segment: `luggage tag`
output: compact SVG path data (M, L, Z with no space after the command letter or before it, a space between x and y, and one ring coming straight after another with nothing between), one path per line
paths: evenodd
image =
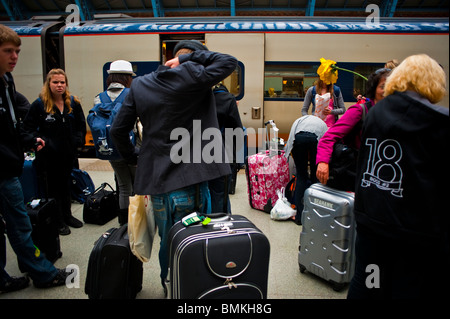
M33 199L29 205L32 209L34 209L39 206L39 205L41 201L40 199Z
M196 224L200 222L203 224L201 225L207 225L211 220L209 217L199 216L197 212L194 212L182 218L182 224L186 227L190 226L191 225Z

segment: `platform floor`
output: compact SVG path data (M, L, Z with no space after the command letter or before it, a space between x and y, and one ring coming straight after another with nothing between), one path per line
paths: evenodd
M346 298L348 287L339 292L334 291L328 283L307 272L301 274L298 265L298 250L301 227L290 221L272 221L269 214L250 208L248 201L247 184L244 171L240 170L237 180L236 193L231 197L232 213L247 216L270 240L271 250L269 269L268 299L342 299ZM118 227L118 221L115 219L102 226L87 224L78 229L71 229L72 233L67 236L60 236L63 256L54 263L58 268L64 268L71 264L77 265L80 270L79 288L69 288L64 286L47 289L37 289L32 284L27 288L17 292L0 294L0 299L87 299L84 287L89 256L95 242L103 232L112 227ZM160 284L159 275L160 269L158 261L159 237L155 236L151 260L144 264L143 290L137 295L137 299L157 299L164 298L163 290ZM114 185L113 172L109 162L96 159L80 159L80 168L87 171L97 187L104 182ZM16 257L9 244L7 244L7 261L6 270L11 275L20 276ZM83 204L73 203L72 208L73 215L82 221Z

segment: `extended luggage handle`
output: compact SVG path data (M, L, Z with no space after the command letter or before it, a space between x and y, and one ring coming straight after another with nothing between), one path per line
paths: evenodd
M269 157L272 157L280 154L279 143L282 140L278 138L279 127L278 129L273 119L268 121L263 124L266 128L266 145L268 149L265 150L269 152ZM269 134L270 128L268 128L269 123L271 125L274 133L272 140L270 140Z

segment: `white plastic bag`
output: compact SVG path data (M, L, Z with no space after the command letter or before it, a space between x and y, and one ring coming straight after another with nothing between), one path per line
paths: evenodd
M325 120L327 117L327 115L323 114L324 109L327 108L328 108L331 96L329 92L323 95L316 94L315 99L315 113L314 115L320 118L325 121Z
M143 262L148 262L150 258L153 243L153 239L156 232L156 226L153 213L152 203L149 195L136 195L130 197L128 223L128 231L130 247L134 255Z
M281 190L277 190L278 199L272 209L270 213L271 219L276 220L286 220L296 215L296 210L291 207L291 205L285 196L285 188L283 187L282 186Z

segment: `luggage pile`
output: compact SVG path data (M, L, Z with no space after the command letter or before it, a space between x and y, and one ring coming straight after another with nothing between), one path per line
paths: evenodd
M246 175L248 187L249 201L251 207L255 209L269 213L278 199L277 191L285 187L289 181L289 165L283 149L279 142L278 135L278 129L273 121L268 121L266 124L266 141L268 149L250 156L246 157ZM270 129L267 128L269 124L272 126L273 138L269 139L269 133Z

